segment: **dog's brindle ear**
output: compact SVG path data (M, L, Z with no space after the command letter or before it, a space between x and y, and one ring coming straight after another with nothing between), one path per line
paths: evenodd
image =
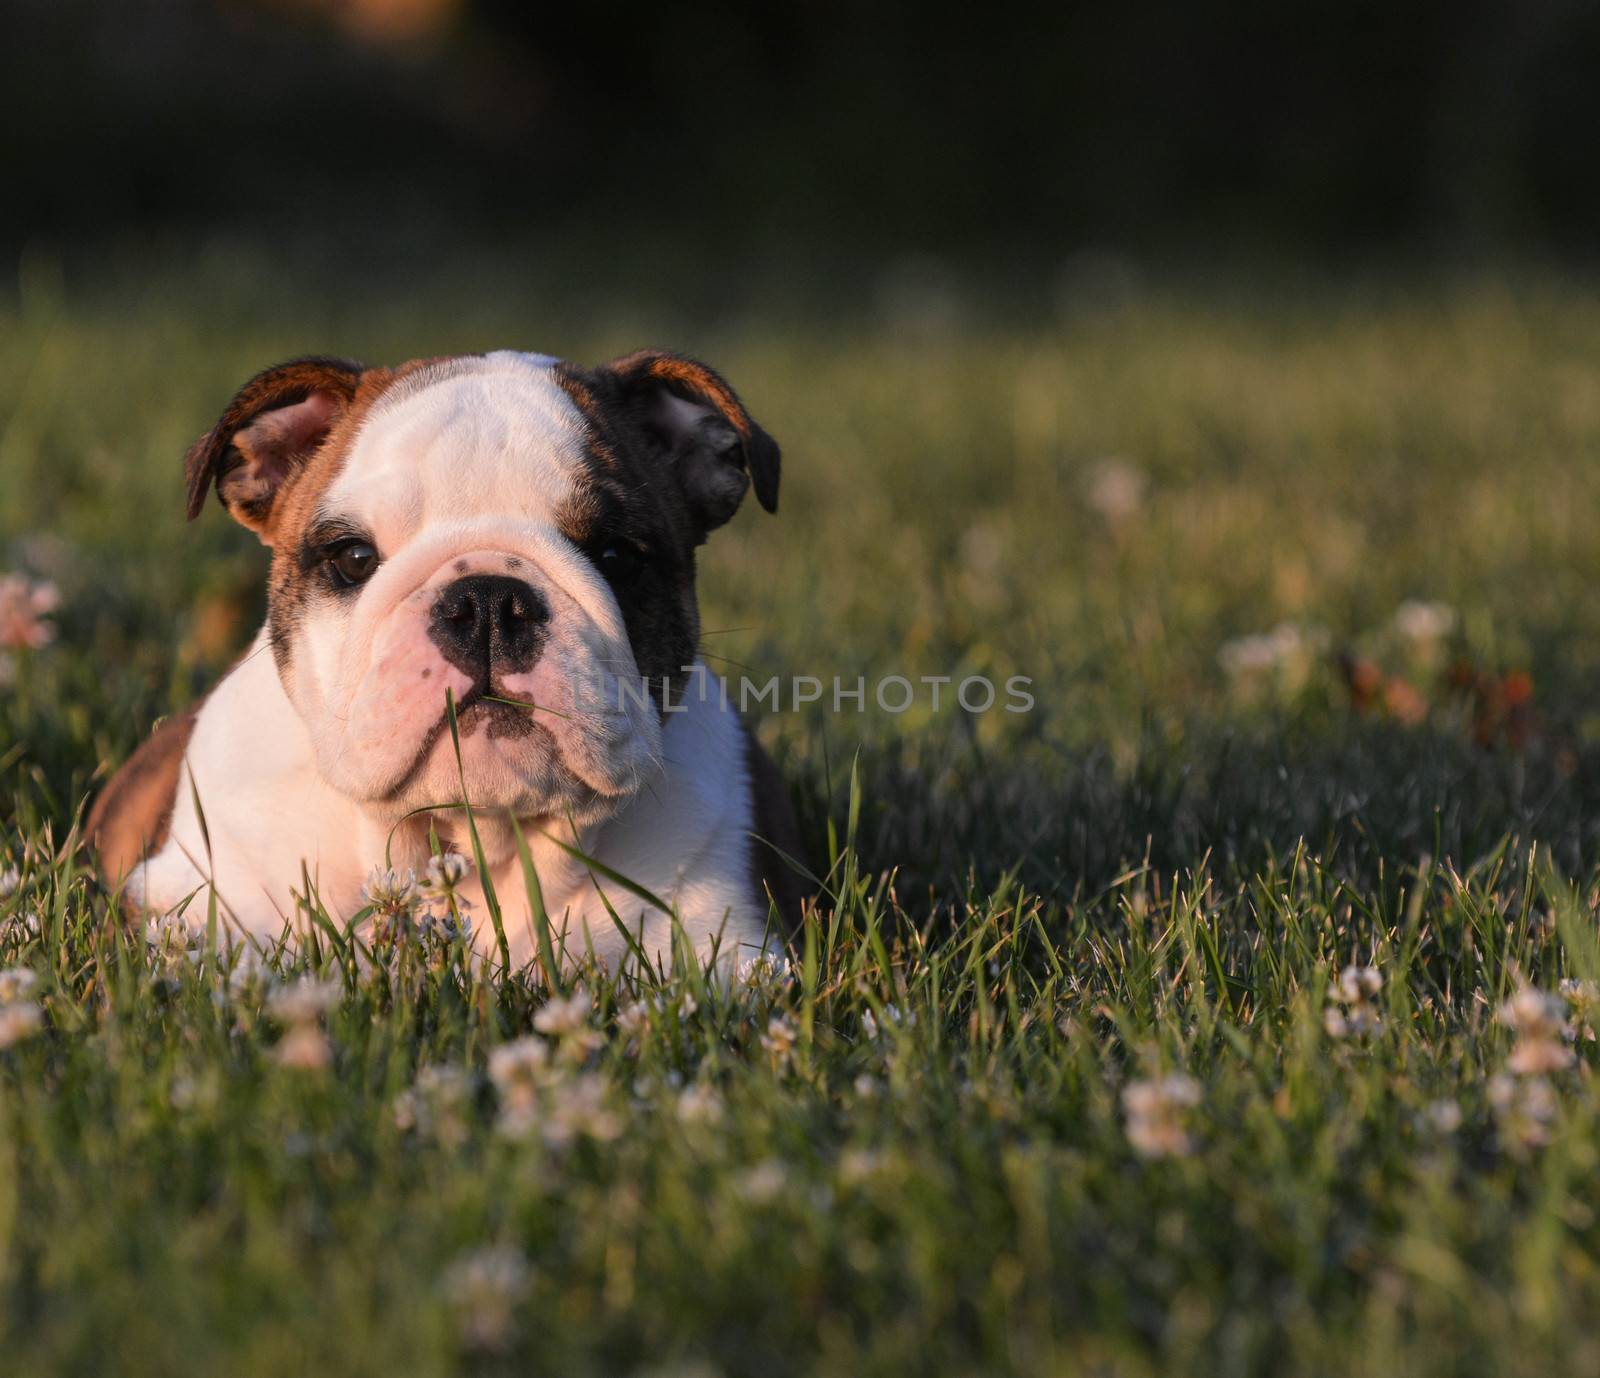
M269 545L273 544L273 514L284 485L316 451L351 404L364 370L362 365L347 360L313 357L291 361L258 373L239 390L214 427L195 443L185 458L189 519L198 517L211 484L230 514Z
M647 349L610 362L603 371L613 374L629 419L661 448L664 458L674 466L699 526L699 538L730 520L752 482L758 502L768 513L777 511L781 453L776 442L754 422L729 385L711 368L685 356Z

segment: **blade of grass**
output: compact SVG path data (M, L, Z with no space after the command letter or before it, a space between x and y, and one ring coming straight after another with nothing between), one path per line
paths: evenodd
M538 953L547 988L559 997L566 995L554 949L549 918L545 905L542 888L526 838L519 821L514 816L511 821L519 856L530 913L530 919L536 938Z
M474 858L495 934L503 969L508 975L511 970L510 952L501 910L468 797L461 752L457 713L453 690L446 688L447 717L462 795L462 806L465 811Z

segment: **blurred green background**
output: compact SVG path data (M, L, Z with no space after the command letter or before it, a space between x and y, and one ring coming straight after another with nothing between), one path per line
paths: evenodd
M874 859L931 883L1020 865L1033 883L1072 890L1144 858L1179 868L1213 845L1246 857L1320 837L1375 873L1386 849L1473 851L1524 825L1585 866L1600 620L1591 610L1600 301L1586 259L1600 198L1592 168L1600 21L1583 5L1015 5L989 16L959 5L538 7L496 0L3 0L15 42L0 46L0 247L0 566L60 586L56 646L17 658L0 715L0 757L63 820L154 721L212 683L260 615L263 553L214 509L191 528L180 519L179 456L241 380L268 362L311 351L374 361L514 345L591 361L649 343L692 351L725 371L787 451L782 516L747 511L708 548L701 584L714 663L768 674L1032 676L1034 713L782 714L762 726L790 773L814 841L858 747L874 782ZM1442 627L1422 641L1402 630L1420 607ZM1370 777L1399 750L1415 769Z

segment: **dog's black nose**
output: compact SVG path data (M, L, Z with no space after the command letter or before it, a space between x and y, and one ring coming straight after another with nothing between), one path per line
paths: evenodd
M487 685L492 671L514 673L528 669L538 657L550 613L542 597L525 582L505 576L471 575L450 583L434 602L430 622L430 636L448 661L473 678L475 685Z

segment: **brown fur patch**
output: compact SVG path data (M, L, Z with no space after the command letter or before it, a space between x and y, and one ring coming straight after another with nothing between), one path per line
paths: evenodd
M238 433L263 414L298 403L315 393L325 393L348 409L363 376L363 367L353 361L323 357L307 357L262 370L237 391L214 426L192 446L185 459L188 516L191 520L198 516L213 482L232 515L246 526L261 533L268 545L276 489L248 482L240 485L238 498L229 503L225 483L231 473L250 462L250 456L241 452L235 443Z
M302 559L301 542L310 524L318 517L322 495L343 470L355 441L370 412L397 384L436 364L437 360L415 360L392 369L374 368L365 370L345 409L334 423L325 440L285 485L274 508L271 533L273 555L269 576L269 637L279 669L288 665L294 630L317 586Z
M163 723L119 769L96 800L86 824L86 839L99 857L99 870L108 884L115 884L165 843L174 807L184 754L193 731L200 706L199 702Z

